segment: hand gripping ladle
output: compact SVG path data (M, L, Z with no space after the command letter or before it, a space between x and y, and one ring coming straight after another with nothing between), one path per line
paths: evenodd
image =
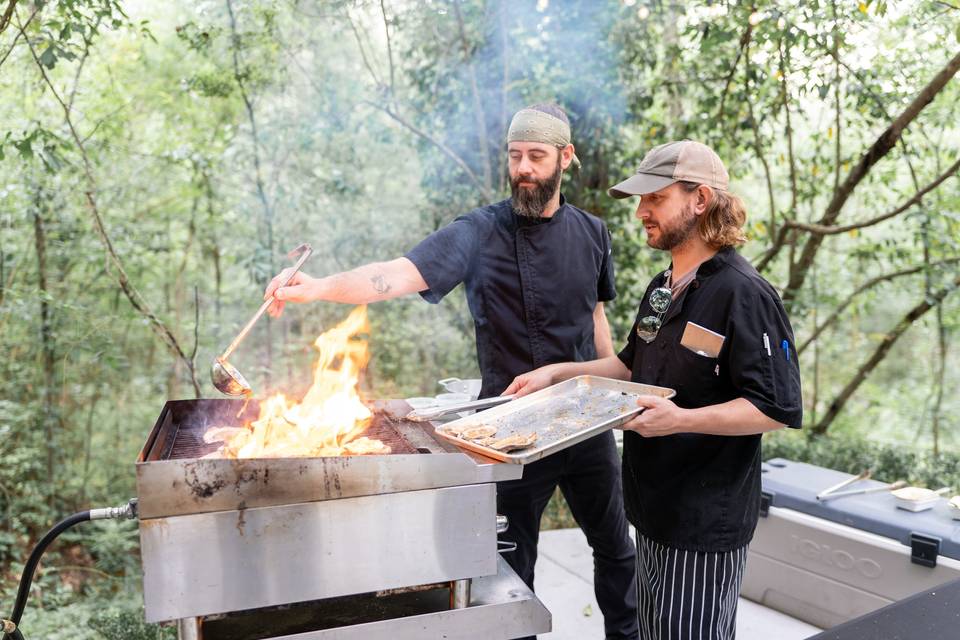
M252 396L252 389L244 377L227 359L245 337L256 322L274 301L276 297L272 295L261 306L221 355L214 360L211 370L211 379L213 384L218 390L227 395L242 396ZM302 244L288 254L289 258L298 258L290 274L283 280L278 289L286 286L310 256L313 250L309 244Z

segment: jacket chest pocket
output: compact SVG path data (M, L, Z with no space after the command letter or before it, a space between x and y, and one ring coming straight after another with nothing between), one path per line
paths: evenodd
M701 407L714 403L714 396L719 386L720 376L720 362L718 358L701 355L694 352L681 345L676 344L672 354L676 371L672 381L677 393L677 400L685 406Z

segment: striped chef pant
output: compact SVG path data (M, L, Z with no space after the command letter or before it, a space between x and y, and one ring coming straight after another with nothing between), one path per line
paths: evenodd
M747 545L731 551L716 553L683 550L668 547L647 538L637 532L638 613L641 637L645 640L731 640L735 638L737 605L747 554Z

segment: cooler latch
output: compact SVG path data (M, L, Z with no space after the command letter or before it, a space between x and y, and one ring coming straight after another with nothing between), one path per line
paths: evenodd
M936 537L915 533L910 533L911 557L911 562L919 565L934 568L937 563L937 558L939 554L941 539Z
M765 491L761 491L759 514L762 517L767 517L769 513L769 509L772 504L775 495L773 492Z

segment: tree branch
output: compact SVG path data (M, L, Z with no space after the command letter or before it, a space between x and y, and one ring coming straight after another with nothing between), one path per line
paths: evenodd
M389 88L392 96L395 91L395 75L394 64L391 40L388 20L387 18L384 0L380 0L380 7L383 20L386 42L389 66L390 82Z
M812 432L816 435L821 435L826 432L832 422L842 410L847 402L869 375L886 356L897 341L916 321L932 308L940 304L946 296L960 286L960 276L957 276L951 284L931 294L907 313L883 339L869 359L861 365L855 374L832 402L822 419L812 427Z
M3 64L16 47L19 40L25 30L29 25L40 10L42 5L37 4L22 26L22 30L19 29L10 46L0 60L0 68ZM17 0L11 0L12 2Z
M753 26L748 19L746 28L740 39L738 52L731 68L725 79L725 84L721 96L720 104L717 115L717 119L722 122L726 98L738 65L741 58L744 54L746 48L751 40Z
M874 225L900 214L921 201L923 196L938 186L947 179L960 170L960 158L951 167L932 182L925 186L907 201L898 207L888 212L865 221L842 226L801 223L796 221L789 220L784 223L791 228L805 231L819 235L834 235Z
M771 245L759 258L755 266L758 272L763 272L768 265L776 256L786 243L791 227L785 224L780 226L776 237Z
M379 79L368 58L359 32L351 17L348 12L345 12L346 17L357 43L361 58L364 64L371 76L376 86L380 87L383 83Z
M9 0L6 8L2 15L0 15L0 34L4 31L10 23L18 0Z
M770 219L768 225L768 231L772 241L776 235L776 207L773 186L769 164L763 152L758 124L755 117L753 107L753 100L747 99L748 111L754 138L754 146L756 154L762 165L768 194ZM743 49L745 68L745 86L749 96L750 92L750 67L749 44Z
M958 53L934 76L907 107L874 142L851 171L834 195L819 221L820 225L833 225L845 204L857 186L868 174L872 167L896 145L905 127L917 117L921 112L936 96L960 69L960 53ZM823 240L824 236L818 235L812 237L805 243L800 257L783 293L783 302L789 310L803 285L810 268Z
M273 209L265 191L260 154L260 139L253 104L245 84L239 57L240 41L236 20L231 0L226 0L232 38L231 43L234 78L239 88L251 128L251 135L253 146L254 173L256 192L262 208L265 234L265 241L270 273L275 273L276 269L274 264ZM268 382L273 353L272 324L268 316L266 323L266 369Z
M844 68L859 84L864 93L870 97L886 118L892 119L886 104L861 75L858 71L842 60L839 54L839 47L831 47L814 34L808 34L813 42L833 58L836 66ZM905 137L901 136L899 143L903 148L905 161L911 176L915 190L919 188L914 168L910 158L910 152ZM834 194L839 183L839 178L835 176ZM836 173L839 174L840 164L836 168ZM839 67L836 75L839 79ZM837 143L839 149L839 139Z
M903 276L912 275L933 267L960 262L960 256L939 261L893 272L874 277L864 283L857 288L838 305L834 309L830 315L823 323L816 327L812 334L801 344L797 348L797 353L801 354L809 346L829 327L836 322L842 313L853 301L858 296L877 285Z
M88 185L85 195L89 209L93 217L95 229L107 252L109 262L114 268L120 288L136 311L147 318L152 329L162 340L174 356L182 360L188 368L194 389L199 398L200 389L192 363L183 350L173 333L166 325L152 310L139 292L131 282L106 230L96 202L94 194L97 189L97 184L92 171L92 165L81 138L75 128L69 108L57 91L39 59L33 46L23 29L24 25L17 24L24 39L45 83L63 111L66 123L73 139L79 150L83 164L85 177Z
M474 106L475 117L478 130L479 145L481 153L480 159L483 175L484 192L489 194L492 190L492 172L490 160L489 140L485 113L474 66L470 55L469 44L460 6L460 0L455 0L453 4L457 20L463 55L469 77L471 90Z
M785 113L790 182L791 188L791 203L787 218L795 218L798 198L797 176L795 154L793 146L793 134L788 97L787 64L784 53L781 40L778 44L779 61L782 87L781 93L782 105Z
M395 121L413 133L434 145L458 165L475 185L486 200L492 200L494 196L459 155L445 144L411 123L388 107L369 101L365 101L366 104L383 112Z
M835 102L835 122L836 130L834 154L835 158L833 194L836 194L840 184L841 166L841 91L838 22L836 6L836 0L831 0L831 5L833 21L832 37L833 41L833 55L835 63L835 72L834 76L835 80L834 94Z

